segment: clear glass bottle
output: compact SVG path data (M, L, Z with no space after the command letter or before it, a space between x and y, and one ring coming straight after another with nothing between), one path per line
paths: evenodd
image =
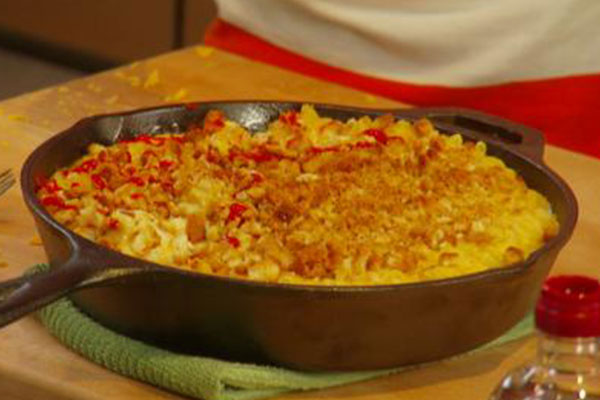
M490 400L600 400L600 281L591 278L580 276L555 276L546 280L536 307L536 323L538 339L537 357L533 362L509 372L501 381L491 395Z

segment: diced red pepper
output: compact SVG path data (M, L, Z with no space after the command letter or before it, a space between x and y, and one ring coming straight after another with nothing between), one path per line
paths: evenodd
M387 135L382 130L378 129L368 129L363 132L365 135L373 137L377 142L386 145L389 139Z
M209 149L206 154L206 159L208 162L215 163L219 161L219 158L216 152L215 152L211 149Z
M91 159L84 162L77 167L72 169L72 172L83 173L88 173L98 167L98 161L95 159Z
M295 145L299 143L299 139L297 138L291 138L293 139L289 139L286 143L286 147L290 148L295 146Z
M159 163L159 167L164 170L167 170L175 164L175 162L174 161L166 160L161 160Z
M227 241L232 247L237 248L240 246L240 241L238 238L231 236L226 236L226 239Z
M244 211L248 209L248 206L240 203L235 203L230 206L229 210L229 214L227 218L226 222L230 222L235 220L241 217L244 212Z
M375 143L363 141L361 141L353 145L354 148L364 149L368 149L373 148L377 146Z
M279 120L285 124L292 126L300 126L300 124L298 120L298 112L296 111L289 111L284 113L279 116Z
M135 200L143 198L145 196L141 193L134 193L130 195L131 199Z
M254 184L258 184L264 181L264 176L257 172L253 171L251 172L252 182Z
M171 194L174 194L174 187L173 183L169 182L162 182L161 184L161 188L165 191Z
M125 144L139 142L145 143L153 145L160 145L164 144L165 140L165 138L160 137L156 137L152 135L146 134L141 134L132 139L127 139L119 141L119 143L123 143Z
M113 218L109 218L108 221L107 225L109 229L118 229L119 225L119 221L117 219Z
M46 182L43 187L48 193L54 193L61 190L62 189L58 184L56 180L52 179Z
M91 177L92 182L94 185L98 190L102 190L106 188L107 186L107 184L105 180L98 174L92 174Z
M312 147L309 149L309 153L315 154L319 154L327 152L336 152L340 151L340 147L338 146L328 146L326 147Z
M151 143L152 139L152 136L147 134L141 134L137 136L132 140L139 142Z
M221 111L215 110L211 110L206 114L203 125L203 130L207 133L211 134L219 130L225 126L225 115Z
M60 198L56 196L46 196L41 199L41 201L42 205L47 206L61 207L65 205L64 201Z
M46 196L41 199L41 203L46 207L54 207L65 210L77 210L77 206L69 205L65 204L64 200L57 196Z
M258 151L243 153L243 157L250 159L258 163L262 162L266 162L279 160L284 158L280 155L269 152L265 150L258 150Z
M139 187L143 187L145 184L144 180L140 177L138 176L134 176L129 179L129 182Z

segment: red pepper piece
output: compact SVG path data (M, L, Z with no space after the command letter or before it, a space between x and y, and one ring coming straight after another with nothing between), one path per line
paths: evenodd
M271 153L267 151L263 150L258 150L258 151L246 153L243 154L244 157L252 160L258 163L262 162L266 162L279 160L283 157L282 156L277 154Z
M109 229L118 229L119 225L119 221L117 219L113 218L109 218L108 221L107 225Z
M376 147L377 145L374 143L363 141L362 141L353 145L354 148L364 149L368 149Z
M144 180L140 177L138 176L134 176L129 179L129 182L139 187L143 187L145 184Z
M135 200L143 198L145 196L141 193L134 193L129 197L134 200Z
M88 173L93 170L97 168L99 162L95 159L91 159L84 162L77 167L72 169L72 172L83 173Z
M226 239L227 241L232 247L237 248L240 246L240 241L238 238L231 236L226 236Z
M230 206L229 210L229 214L227 218L226 222L230 222L237 219L241 217L244 211L248 209L248 206L245 205L240 203L235 203Z
M173 195L175 190L174 187L173 183L169 182L162 182L161 185L161 187L164 191L169 193Z
M175 162L174 161L166 160L161 160L159 163L159 167L164 170L167 170L175 164Z
M119 143L125 143L123 144L139 142L150 144L153 145L160 145L164 144L165 140L165 138L160 137L156 137L152 135L146 134L141 134L132 139L127 139L119 141Z
M41 199L41 201L42 205L47 206L62 207L65 205L64 201L60 198L56 196L46 196Z
M225 126L225 115L221 111L215 110L211 110L206 114L203 125L203 129L205 133L211 134L219 130Z
M328 146L326 147L312 147L309 149L309 153L315 154L319 154L327 152L336 152L340 151L340 147L338 146Z
M386 145L389 139L387 135L382 130L378 129L368 129L363 132L365 135L373 137L377 142Z
M206 159L208 162L215 163L219 161L219 158L216 152L215 152L211 149L209 149L206 154Z
M61 190L62 188L57 184L56 180L52 179L51 179L44 184L43 188L49 193L54 193Z
M108 186L107 185L104 179L98 174L92 174L91 177L92 182L94 185L98 190L102 190L106 188Z
M289 111L280 115L279 120L285 124L292 126L300 126L300 124L298 120L298 112L296 111Z
M264 176L261 174L257 172L253 171L252 173L251 171L252 183L254 184L258 184L263 182L264 180Z
M55 207L61 209L67 210L71 209L73 210L77 210L77 207L72 205L66 205L64 201L64 200L57 196L46 196L41 199L41 203L46 207Z

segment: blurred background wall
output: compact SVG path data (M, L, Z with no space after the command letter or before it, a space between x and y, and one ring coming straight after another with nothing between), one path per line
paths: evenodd
M212 0L0 0L0 99L12 96L97 71L148 57L186 46L201 43L204 31L216 14L216 8Z

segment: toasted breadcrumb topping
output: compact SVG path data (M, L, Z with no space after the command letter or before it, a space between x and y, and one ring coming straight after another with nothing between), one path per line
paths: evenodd
M545 197L528 187L521 177L497 158L486 155L485 143L464 142L462 136L440 134L428 120L397 120L391 115L342 121L319 116L313 107L305 104L300 111L286 111L263 132L252 134L217 110L208 112L202 124L191 128L183 134L142 135L107 146L92 144L83 158L38 183L40 201L61 224L104 246L134 256L169 266L211 274L271 282L328 285L366 285L403 283L454 277L509 265L523 260L558 232L558 223Z

